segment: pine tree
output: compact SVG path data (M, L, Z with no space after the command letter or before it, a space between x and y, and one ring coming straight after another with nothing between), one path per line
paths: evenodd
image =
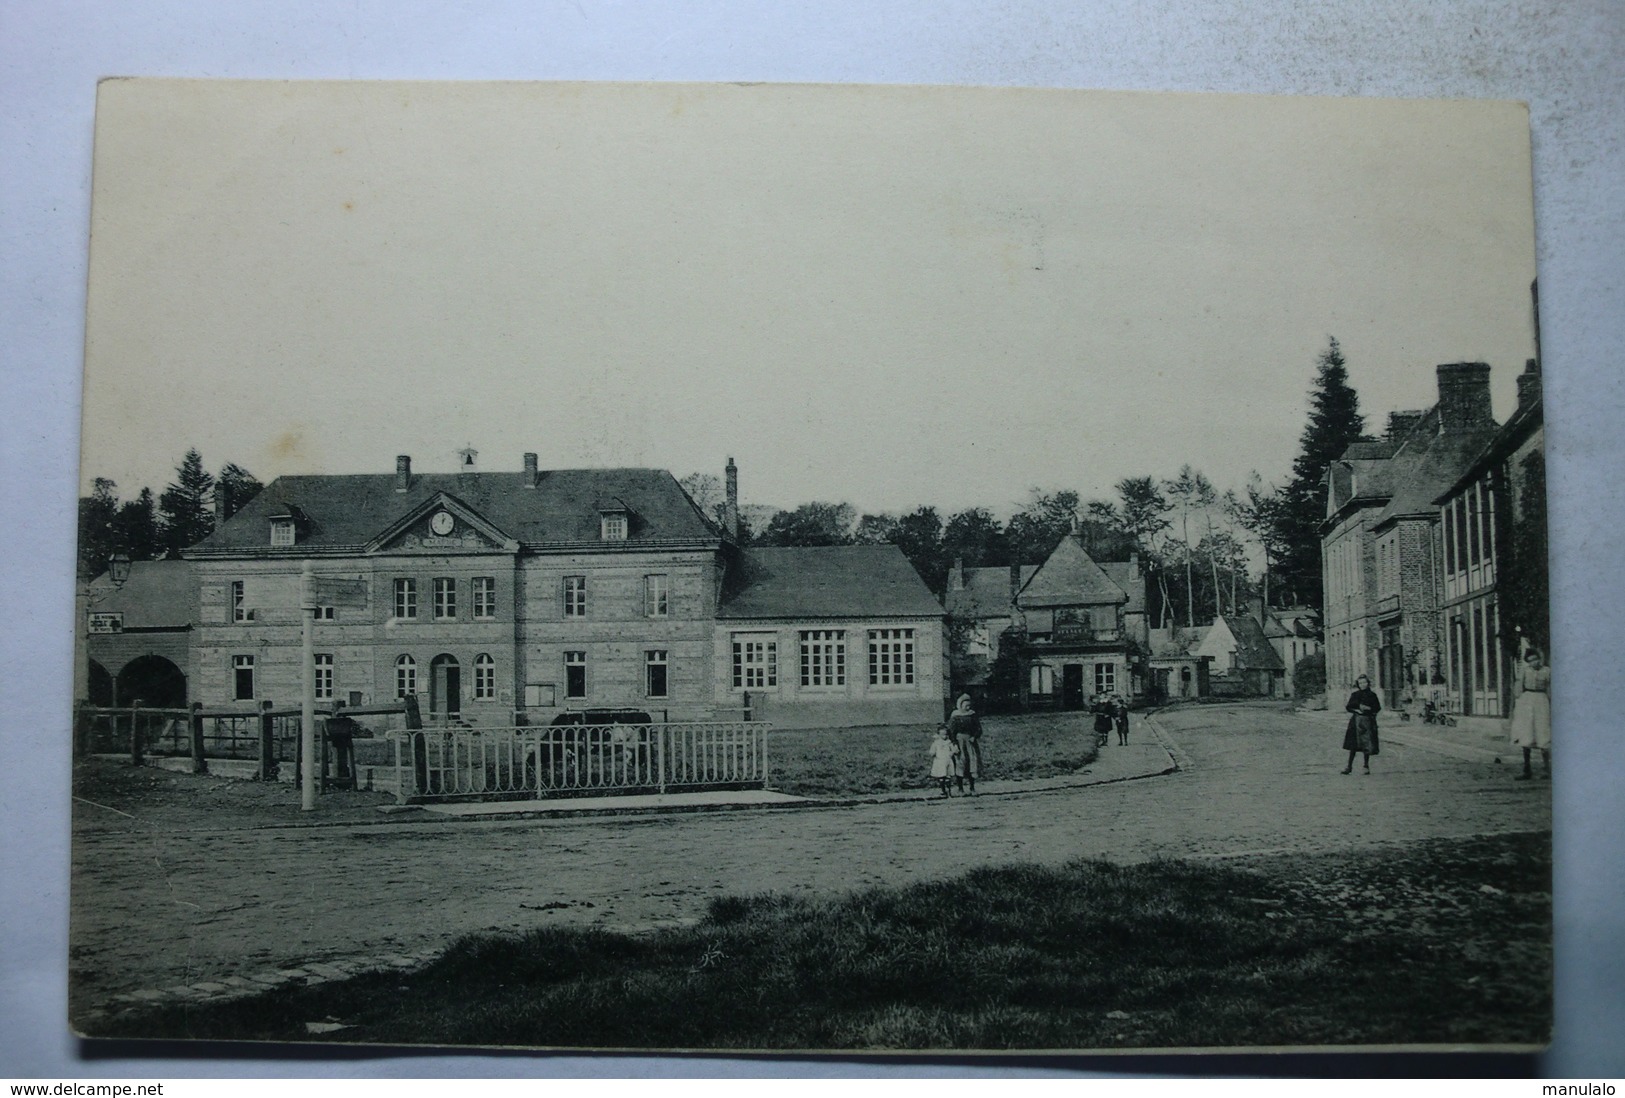
M164 549L154 497L150 488L143 487L136 499L123 503L114 522L120 547L133 559L141 561L157 559Z
M210 533L213 525L209 502L215 479L204 469L200 453L194 448L188 450L177 470L177 479L168 486L159 498L158 505L162 521L163 544L169 557L177 557L181 550L195 544Z
M1282 547L1276 574L1291 600L1322 609L1321 544L1319 528L1325 517L1325 489L1323 481L1328 468L1352 444L1364 438L1364 420L1359 411L1357 393L1348 385L1348 372L1337 339L1331 338L1327 349L1318 357L1316 381L1310 395L1310 416L1300 441L1300 454L1294 461L1291 480L1283 490L1275 517L1277 541Z
M78 531L79 575L82 580L89 580L107 570L111 556L117 549L117 532L115 525L119 505L114 481L99 476L93 482L92 494L79 500Z

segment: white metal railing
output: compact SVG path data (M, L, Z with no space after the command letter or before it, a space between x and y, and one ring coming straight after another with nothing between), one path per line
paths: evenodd
M664 792L673 789L761 787L766 785L768 723L734 721L530 727L439 727L389 733L394 745L397 792L400 801L457 798L536 799L592 793Z

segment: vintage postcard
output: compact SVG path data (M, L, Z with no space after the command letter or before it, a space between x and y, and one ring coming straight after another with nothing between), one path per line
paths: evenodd
M1543 442L1528 122L1522 105L929 87L105 81L98 102L82 449L70 1024L85 1037L591 1049L914 1051L1544 1047L1552 1026L1550 701Z

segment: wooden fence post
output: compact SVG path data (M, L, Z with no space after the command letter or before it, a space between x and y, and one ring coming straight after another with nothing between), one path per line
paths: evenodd
M279 771L274 734L274 720L271 714L272 702L268 700L262 702L262 707L259 717L259 742L260 752L259 781L276 781L279 775Z
M203 719L201 715L202 706L200 702L193 702L189 718L191 747L193 762L192 769L194 774L207 774L208 770L203 731Z
M415 695L409 694L402 699L407 738L411 745L413 768L414 793L423 793L428 789L428 764L426 740L422 731L423 727L420 707Z

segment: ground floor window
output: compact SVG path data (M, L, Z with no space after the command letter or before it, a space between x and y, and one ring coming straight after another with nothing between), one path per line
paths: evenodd
M1116 678L1116 664L1108 662L1095 662L1094 667L1094 677L1095 693L1099 695L1116 693L1117 689Z
M233 659L234 687L234 699L239 700L252 700L255 696L255 657L251 655L235 655Z
M846 636L843 630L808 630L800 633L800 685L807 688L830 687L844 687L846 683Z
M474 664L474 700L479 701L493 701L496 697L495 663L491 655L482 653L476 657Z
M668 696L668 650L650 650L645 653L645 663L646 695L651 698L664 698Z
M396 698L405 698L417 694L416 669L415 661L409 655L403 655L398 658L395 665L396 683Z
M889 629L872 631L869 635L869 682L870 686L911 685L915 682L915 652L914 629Z
M1500 644L1497 608L1494 596L1490 595L1455 610L1450 621L1447 655L1450 664L1449 681L1461 713L1500 717L1503 712L1502 695L1508 676L1502 661L1506 659Z
M565 651L564 656L566 687L566 697L578 699L586 698L586 651Z
M1054 668L1041 664L1034 664L1030 670L1030 693L1039 696L1048 696L1054 694Z
M331 700L334 696L334 658L332 654L317 653L314 657L314 695L316 700Z
M777 686L776 640L769 636L735 635L732 642L732 684L734 689L753 689L772 688Z

